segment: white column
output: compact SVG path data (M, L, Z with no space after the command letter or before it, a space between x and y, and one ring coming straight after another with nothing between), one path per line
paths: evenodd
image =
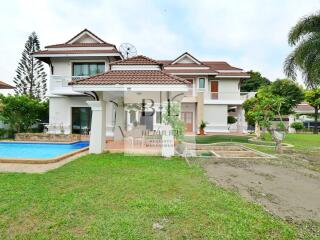
M292 124L295 120L295 117L292 113L290 116L289 114L289 118L288 129L289 133L295 133L296 132L294 128L291 128L291 122Z
M125 126L124 124L125 120L124 111L124 107L122 101L124 101L120 99L116 102L118 102L118 106L116 108L116 120L115 127L116 125L114 132L114 139L115 141L119 141L123 140L123 135L125 130Z
M105 148L106 134L106 105L105 101L87 101L87 104L91 107L92 113L91 129L90 138L89 153L94 153L98 154L103 152Z

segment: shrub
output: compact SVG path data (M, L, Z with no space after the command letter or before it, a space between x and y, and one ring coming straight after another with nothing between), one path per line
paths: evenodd
M227 120L228 124L233 124L237 122L237 119L236 118L232 116L228 116L228 119Z
M291 123L290 127L296 129L294 130L299 131L303 129L304 128L304 124L301 122L295 122Z
M286 131L286 127L284 123L283 122L279 122L277 125L277 129L279 129L281 131Z

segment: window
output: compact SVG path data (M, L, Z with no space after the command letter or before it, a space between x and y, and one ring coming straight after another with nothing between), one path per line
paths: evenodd
M161 124L162 121L161 120L162 115L161 112L157 111L156 114L156 122L157 124Z
M72 133L81 134L89 134L91 125L91 108L87 107L72 107Z
M99 73L105 72L105 63L101 62L95 63L96 62L88 63L81 62L77 63L73 63L73 76L90 76L95 75Z
M201 89L204 89L205 87L205 78L199 78L199 87L197 88Z

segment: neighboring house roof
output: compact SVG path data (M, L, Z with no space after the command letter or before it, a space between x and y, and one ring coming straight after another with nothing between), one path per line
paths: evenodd
M182 78L171 75L159 70L113 70L100 74L87 78L79 80L76 80L70 83L70 85L104 85L127 84L190 84L190 82Z
M109 65L160 65L162 64L155 60L142 55L138 55L127 59L121 60L114 62L113 62Z
M0 89L14 89L14 87L2 81L0 81Z
M294 112L299 113L312 113L314 112L314 108L307 103L300 103L302 104L298 104L294 109Z

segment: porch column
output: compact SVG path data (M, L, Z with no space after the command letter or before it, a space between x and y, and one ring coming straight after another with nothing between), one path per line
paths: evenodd
M106 102L104 101L87 101L87 103L91 108L92 112L91 129L90 138L89 153L94 153L98 154L103 152L105 148L106 134Z
M197 114L196 129L195 129L197 134L198 132L199 134L199 126L201 122L201 121L205 121L207 119L204 119L204 92L198 92L197 99Z

